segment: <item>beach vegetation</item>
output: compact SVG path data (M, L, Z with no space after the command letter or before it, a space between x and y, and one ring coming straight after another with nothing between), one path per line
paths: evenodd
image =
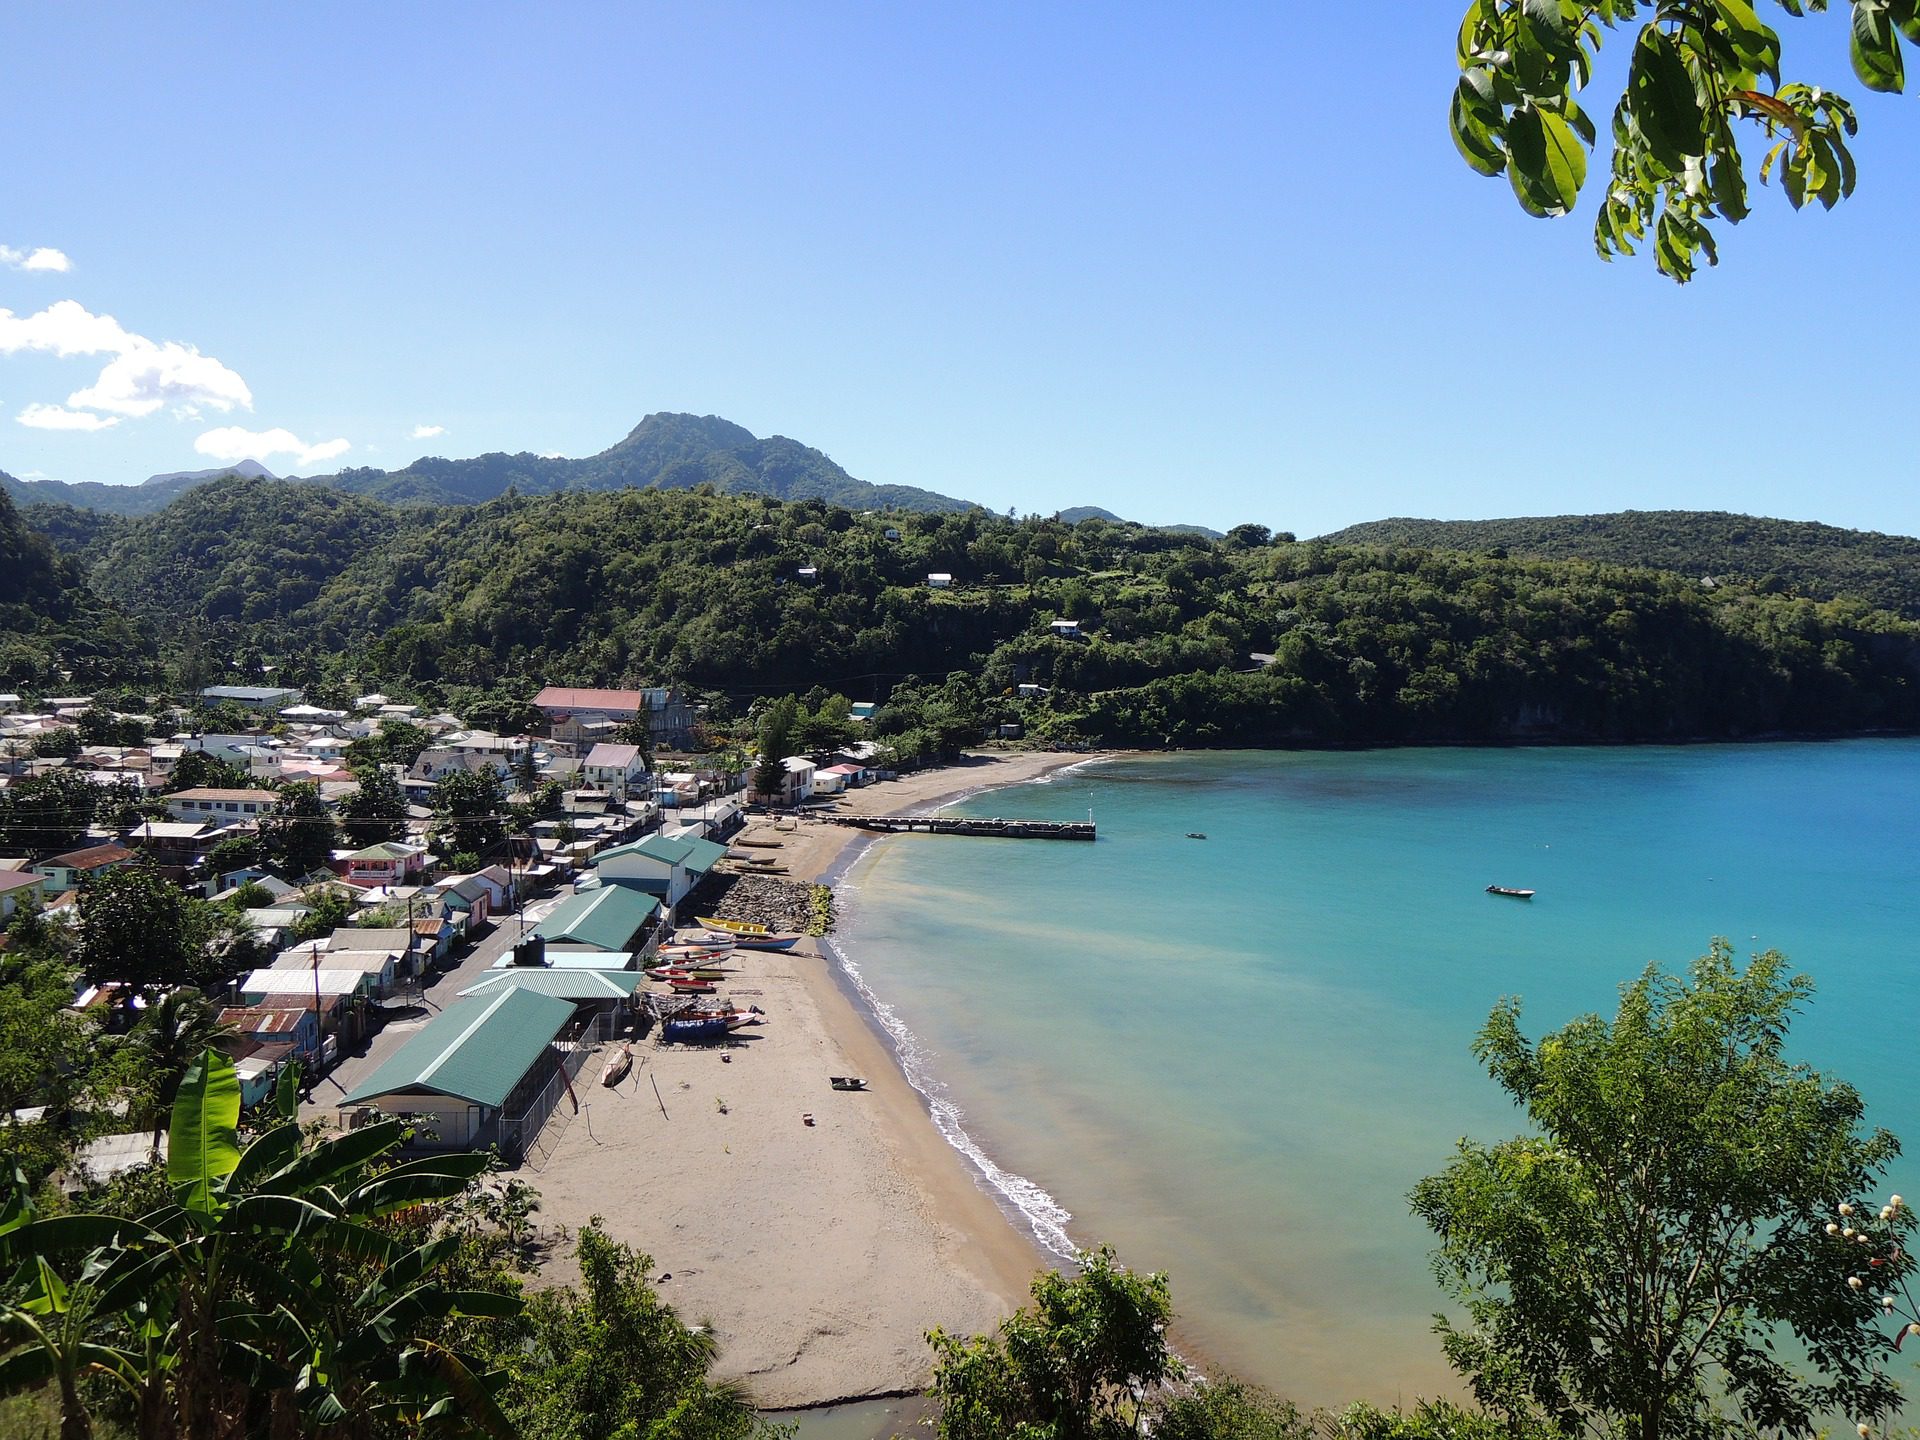
M930 1394L937 1407L937 1426L943 1440L1097 1440L1138 1434L1163 1385L1184 1375L1184 1367L1168 1346L1165 1333L1172 1316L1169 1281L1164 1273L1138 1273L1119 1264L1112 1250L1105 1247L1079 1255L1079 1272L1071 1277L1047 1270L1031 1282L1032 1305L1006 1319L995 1334L957 1337L937 1328L927 1336L936 1358Z
M1814 202L1829 210L1855 188L1856 168L1850 145L1859 125L1852 103L1825 86L1784 80L1783 41L1746 0L1646 4L1619 0L1472 0L1458 33L1459 80L1448 112L1452 138L1468 166L1486 176L1505 175L1522 210L1542 219L1568 214L1585 186L1599 125L1575 97L1589 82L1603 42L1621 31L1630 54L1626 83L1610 114L1611 164L1595 223L1595 246L1604 260L1651 244L1659 271L1684 284L1700 262L1718 263L1713 223L1737 224L1749 216L1752 183L1776 183L1794 210ZM1920 45L1920 10L1912 0L1851 0L1847 46L1855 76L1868 91L1899 92L1904 88L1903 43ZM1795 17L1827 8L1823 0L1780 0L1780 8Z
M1772 950L1741 966L1722 940L1680 977L1651 968L1623 989L1615 1017L1584 1016L1535 1042L1522 1035L1518 1000L1497 1005L1473 1046L1476 1057L1532 1123L1532 1132L1492 1145L1465 1139L1446 1168L1416 1186L1410 1203L1436 1235L1435 1273L1465 1314L1435 1321L1445 1352L1482 1406L1514 1421L1647 1439L1764 1433L1813 1437L1835 1413L1872 1424L1893 1413L1899 1392L1882 1367L1894 1343L1882 1330L1879 1285L1860 1283L1863 1247L1828 1234L1837 1198L1868 1194L1900 1147L1890 1133L1863 1129L1864 1101L1851 1087L1787 1057L1788 1030L1813 988Z

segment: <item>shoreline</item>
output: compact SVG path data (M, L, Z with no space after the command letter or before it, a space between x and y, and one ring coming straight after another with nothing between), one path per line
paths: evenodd
M915 1087L879 1018L849 983L841 952L823 938L784 954L756 952L743 961L738 993L768 1010L768 1024L740 1032L740 1044L717 1050L637 1045L633 1076L613 1092L583 1080L584 1111L554 1140L546 1163L527 1177L541 1192L544 1220L574 1227L601 1215L611 1236L652 1256L658 1292L690 1322L710 1324L720 1347L715 1377L741 1382L761 1408L798 1410L919 1392L932 1374L924 1332L936 1325L961 1334L988 1330L1027 1300L1032 1275L1060 1260L1017 1225L977 1162L954 1144L936 1121L931 1099ZM849 792L838 801L840 813L886 814L942 808L986 789L1038 781L1107 753L1012 752L982 755ZM809 885L840 881L880 836L820 821L755 819L746 832L779 839L790 880ZM849 1096L826 1087L827 1074L862 1075L869 1089ZM542 1271L543 1284L573 1279L572 1261L557 1259Z

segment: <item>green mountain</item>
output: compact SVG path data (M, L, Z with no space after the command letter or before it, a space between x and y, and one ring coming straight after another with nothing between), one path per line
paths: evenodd
M1700 580L1731 578L1765 591L1828 599L1847 594L1911 618L1920 618L1920 539L1721 512L1671 511L1628 511L1609 514L1460 521L1393 518L1354 526L1320 537L1329 544L1410 546L1562 559L1575 558L1668 571Z
M723 494L761 494L787 500L817 499L856 510L893 508L934 513L969 510L973 503L910 486L873 484L855 479L822 452L785 437L760 438L721 417L662 413L650 415L611 448L584 459L496 452L465 459L422 457L399 471L355 467L314 482L396 504L476 504L507 493L548 494L572 490L691 489L704 484ZM252 460L227 469L157 475L135 486L19 480L0 471L0 487L22 507L43 502L130 516L154 514L192 489L234 474L247 479L273 479L271 473Z

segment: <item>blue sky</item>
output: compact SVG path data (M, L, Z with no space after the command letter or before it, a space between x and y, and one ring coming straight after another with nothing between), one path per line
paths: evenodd
M254 452L281 473L505 449L584 455L605 448L651 410L708 412L820 447L861 479L920 485L1024 512L1093 503L1145 521L1260 522L1306 534L1389 514L1476 516L1665 507L1726 508L1917 534L1913 240L1920 215L1920 98L1865 96L1846 70L1843 17L1776 18L1793 73L1852 93L1862 105L1861 190L1832 214L1794 214L1773 190L1723 243L1723 264L1683 290L1640 261L1601 264L1590 249L1591 194L1572 220L1536 222L1457 160L1444 128L1457 0L1385 5L1269 0L1251 5L115 6L10 7L0 24L7 87L0 299L16 326L0 352L0 469L67 480L128 481Z

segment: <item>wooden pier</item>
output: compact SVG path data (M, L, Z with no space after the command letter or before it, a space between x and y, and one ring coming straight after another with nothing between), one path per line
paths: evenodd
M835 816L827 817L834 823L880 833L914 833L1088 841L1097 839L1093 822L1069 822L992 818L968 818L931 815L877 816Z

